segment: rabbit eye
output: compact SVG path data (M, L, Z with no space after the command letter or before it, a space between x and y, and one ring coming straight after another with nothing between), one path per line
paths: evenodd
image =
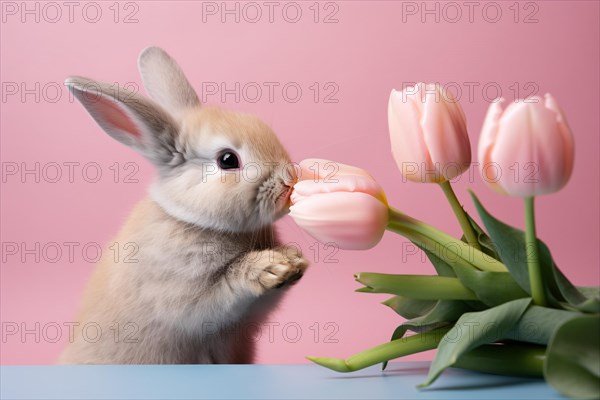
M217 162L220 168L225 170L230 169L234 169L239 168L239 161L237 155L231 151L226 151L221 154L217 157Z

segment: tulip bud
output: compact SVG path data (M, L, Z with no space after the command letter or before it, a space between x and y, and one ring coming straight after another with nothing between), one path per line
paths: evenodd
M389 101L388 112L388 121L393 155L398 166L405 178L414 182L441 183L460 175L469 167L471 160L471 152L465 117L458 101L436 84L419 83L415 86L407 88L403 91L392 90Z
M482 176L488 185L499 192L513 196L528 197L555 192L561 189L568 181L572 172L574 160L574 144L573 137L564 115L555 100L549 93L544 98L536 97L513 103L503 111L501 105L503 98L491 104L484 122L479 142L478 155Z
M324 243L335 243L339 248L356 250L372 248L381 240L388 222L388 208L382 188L378 185L368 173L358 168L324 160L304 160L300 165L302 173L299 181L294 187L291 199L290 215L300 227L316 239ZM316 164L321 165L334 165L337 171L331 175L315 171L310 167Z

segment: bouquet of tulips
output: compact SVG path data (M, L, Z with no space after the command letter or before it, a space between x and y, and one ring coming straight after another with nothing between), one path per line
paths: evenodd
M579 398L600 398L600 294L598 287L575 287L555 265L547 246L535 236L534 197L560 190L570 178L574 159L573 138L563 113L551 95L516 101L503 111L501 99L492 103L485 119L479 142L478 155L483 179L498 192L524 198L526 231L521 231L493 217L474 194L470 193L482 224L478 223L466 213L452 189L450 181L464 172L472 161L464 114L458 102L436 84L418 84L403 91L392 91L389 102L388 119L394 157L404 177L412 181L437 183L447 198L464 234L459 240L390 206L382 189L368 173L361 169L324 160L306 160L301 163L300 181L294 187L290 214L299 226L322 243L334 242L341 249L367 249L377 245L386 229L404 236L424 251L435 268L437 275L402 275L361 272L354 275L363 286L357 291L367 293L387 293L394 296L383 303L405 319L394 331L390 341L345 359L309 357L315 363L340 372L351 372L379 363L407 355L438 348L423 387L430 386L447 367L469 368L489 373L541 377L562 394ZM516 166L530 172L519 181L507 172Z

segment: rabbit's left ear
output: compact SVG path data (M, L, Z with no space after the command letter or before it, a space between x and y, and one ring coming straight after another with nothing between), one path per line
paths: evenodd
M150 97L156 101L169 112L173 115L176 116L186 109L192 108L200 106L200 102L196 93L179 66L165 51L158 47L148 47L141 52L138 61L138 66L144 86Z
M103 130L113 138L126 145L132 147L158 166L173 165L178 163L182 156L178 149L178 125L169 114L158 105L138 94L119 87L115 91L115 87L104 83L81 77L69 77L64 83L86 109Z

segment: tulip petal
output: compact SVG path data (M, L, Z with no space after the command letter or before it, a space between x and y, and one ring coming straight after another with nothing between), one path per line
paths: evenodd
M428 149L433 168L431 175L427 182L442 182L460 175L469 167L471 160L471 151L469 138L467 133L466 122L459 103L441 89L440 85L428 85L425 97L426 99L421 120L423 130L424 140Z
M556 121L562 138L564 154L563 155L563 187L568 181L572 173L574 162L574 139L564 113L552 95L548 93L545 96L545 106L556 113Z
M430 157L425 143L423 139L422 129L420 123L423 105L420 96L420 91L423 83L413 88L408 88L403 92L392 90L389 100L388 109L388 122L393 156L398 167L406 179L417 182L423 182L423 170L430 170L432 167Z
M369 173L362 169L354 166L348 165L333 161L324 159L318 159L305 159L299 163L300 170L298 180L300 181L309 180L316 181L320 180L333 181L340 176L347 176L351 175L362 176L368 178L373 179Z
M494 146L489 156L491 161L497 166L499 175L496 182L502 187L503 191L509 194L519 196L529 196L533 188L530 184L522 185L524 178L521 169L534 157L533 140L531 130L531 121L527 103L522 102L518 103L513 103L508 106L500 120L497 135Z
M499 121L503 111L502 104L505 100L501 97L500 99L490 104L484 121L479 140L478 149L478 158L480 165L484 165L487 162L489 162L489 153L490 153L497 136Z
M507 194L497 182L501 171L491 162L491 153L495 143L499 126L499 121L503 113L502 104L505 100L502 98L492 103L489 108L484 121L479 140L478 149L478 157L481 175L486 183L495 190L503 194Z
M499 122L499 127L489 159L498 166L502 174L498 182L505 192L514 196L527 197L555 192L564 186L569 178L572 167L572 137L561 113L556 113L557 105L552 103L552 99L545 100L535 96L510 105L504 113ZM545 104L550 101L550 108Z
M361 250L373 247L381 240L388 221L388 209L386 205L369 194L358 192L335 192L316 194L308 197L290 207L290 215L298 225L313 237L323 243L333 243L341 249Z
M533 187L533 193L537 195L554 192L560 189L566 181L564 177L565 170L564 165L564 158L559 155L564 153L562 134L556 119L556 113L546 107L542 99L538 103L532 104L528 109L533 127L532 131L535 136L533 144L534 158L522 170L530 179L522 183L531 183ZM522 179L526 180L527 176Z
M379 184L370 177L355 175L343 175L329 180L320 180L316 182L309 180L300 181L294 186L294 190L292 194L292 203L296 203L306 197L321 193L342 192L360 192L368 194L387 204L383 190Z

